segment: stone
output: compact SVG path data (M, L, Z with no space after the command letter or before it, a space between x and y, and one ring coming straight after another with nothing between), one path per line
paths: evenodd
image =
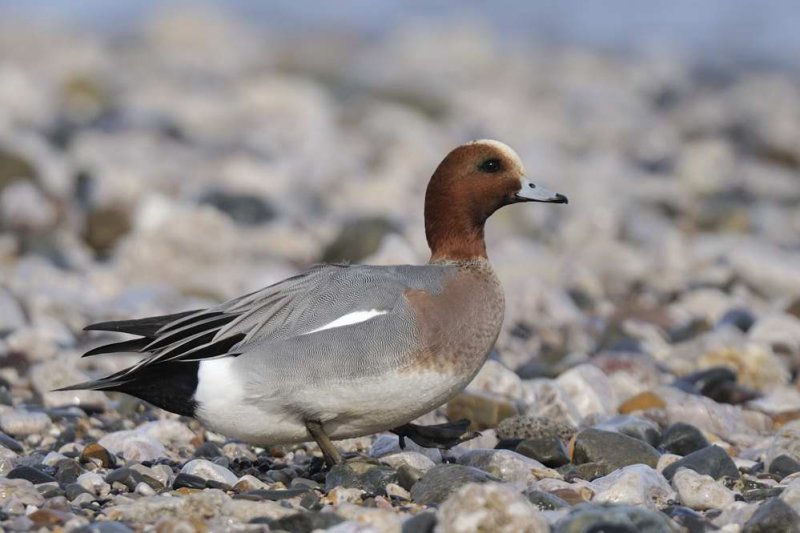
M550 420L555 424L577 427L582 421L582 416L570 397L554 380L544 379L523 380L523 400L524 410L522 414L528 414L533 415L537 418L542 418Z
M223 455L222 451L219 446L215 443L210 441L205 441L202 445L195 449L193 456L199 458L212 459L216 457L220 457Z
M588 364L582 364L568 370L557 377L555 382L569 397L581 417L586 417L595 414L611 414L617 412L619 402L607 376L598 367Z
M71 483L65 486L65 495L68 500L71 501L75 500L79 495L84 494L91 494L83 485L76 483Z
M446 407L446 415L449 420L469 419L471 423L470 430L477 431L495 427L503 420L517 414L514 404L502 397L483 392L469 392L465 391L449 401Z
M592 532L637 533L678 533L678 528L670 522L668 518L659 512L630 505L599 505L586 503L578 505L572 508L567 515L559 519L552 529L553 533L588 533Z
M65 459L60 461L56 466L55 477L60 484L63 485L76 482L78 477L86 471L74 460L70 459Z
M392 454L411 453L421 454L429 459L434 463L440 463L442 459L441 451L436 448L425 448L417 444L410 439L405 439L405 448L400 448L399 437L396 435L381 434L376 438L371 447L369 453L370 457L381 458Z
M745 524L742 529L742 533L771 533L775 532L790 533L796 533L800 532L800 515L788 505L779 498L772 498L762 503Z
M172 486L173 489L187 488L190 489L204 489L206 486L206 479L199 476L180 472L173 481Z
M782 454L776 457L769 463L768 472L777 476L782 479L787 476L795 473L800 472L800 462L787 455Z
M716 327L733 326L746 333L751 329L756 320L755 316L748 309L740 308L734 308L725 312L717 322Z
M219 190L213 190L204 194L199 200L201 204L208 204L227 214L234 222L246 226L253 226L266 223L274 218L276 214L274 208L266 199L246 194L240 194Z
M371 494L384 494L387 483L397 483L397 473L392 467L360 461L352 461L336 465L330 469L326 477L325 484L326 490L330 490L335 487L356 488Z
M14 468L6 474L6 478L11 479L22 479L35 484L56 482L57 480L53 477L33 467L24 465L22 466L18 466Z
M48 415L41 412L31 412L16 410L12 410L0 414L0 428L6 433L13 436L17 436L38 435L43 433L51 427L52 423Z
M296 513L279 519L267 521L271 530L286 531L309 532L321 530L327 530L345 521L344 518L334 513L326 513L307 511L306 512Z
M9 436L4 433L0 432L0 445L1 445L10 450L17 453L22 453L24 449L21 443Z
M779 456L784 455L796 461L800 462L800 420L795 420L786 424L777 431L771 440L764 459L766 469L768 470L772 462Z
M434 529L437 523L437 513L428 511L419 513L405 520L402 525L401 533L434 533Z
M469 533L477 531L489 531L501 533L549 533L549 527L545 518L530 502L517 492L502 485L491 483L475 484L471 483L461 487L441 504L439 511L439 519L435 529L435 533Z
M425 505L440 504L461 487L469 483L482 483L500 480L477 468L461 465L445 464L436 466L430 470L416 483L410 489L411 495L414 502Z
M596 503L627 504L647 507L654 510L658 510L675 498L675 493L661 474L652 468L642 464L634 464L615 471L606 476L598 478L592 481L591 486L595 492L595 496L592 501Z
M235 492L239 493L243 493L256 490L268 490L270 486L252 475L247 474L240 477L235 485L232 487Z
M531 503L541 511L548 511L562 509L569 507L569 503L557 496L553 494L539 490L531 490L526 492L529 502Z
M604 462L615 469L634 464L644 464L654 468L657 463L660 454L651 446L646 443L623 434L589 428L580 432L575 439L573 455L573 463L578 464L596 462Z
M6 508L9 503L17 502L24 507L29 506L40 506L44 503L45 499L30 480L23 478L0 478L0 507Z
M88 462L91 460L97 460L103 468L108 468L115 464L115 457L109 453L109 451L102 446L96 443L90 443L85 446L80 455L80 461L84 463Z
M458 463L464 465L477 468L504 481L517 481L527 483L531 483L542 477L560 477L555 471L546 467L538 461L509 450L485 449L480 449L467 452L458 458Z
M426 472L436 465L428 456L411 451L395 453L390 455L381 456L379 460L382 463L387 465L396 470L405 465L413 468L421 472Z
M699 474L687 468L681 468L672 476L672 484L677 492L681 502L686 506L696 510L723 509L735 501L735 494L722 484L715 481L711 476Z
M105 497L110 493L111 487L102 476L94 472L87 472L80 475L77 480L77 483L86 489L92 495L100 497Z
M561 422L547 417L528 415L521 415L503 420L496 429L498 438L503 439L524 439L550 437L554 437L564 441L568 441L574 436L577 431L574 425Z
M133 491L139 482L143 482L143 476L134 469L126 467L122 467L108 473L105 478L106 482L112 485L112 488L120 488L120 485L129 491Z
M237 476L232 472L226 468L205 459L195 459L186 463L181 469L180 473L197 476L207 481L213 481L224 484L230 487L234 486L238 480Z
M658 446L661 440L661 433L656 425L651 421L638 417L626 415L616 415L594 426L597 429L608 431L614 431L645 442L654 447Z
M693 452L666 467L663 471L664 477L671 481L677 471L681 468L688 468L702 474L711 476L714 479L719 479L723 477L728 477L738 479L740 474L734 462L723 449L716 445L712 445L695 452Z
M564 465L570 462L567 448L563 442L558 438L554 436L546 436L539 438L527 439L523 440L516 446L515 451L520 454L538 461L547 467L556 468Z
M522 383L520 377L514 372L498 361L492 360L487 360L467 387L467 392L484 392L492 394L497 394L509 399L516 399L522 397Z
M219 516L228 516L240 521L248 522L256 518L278 519L289 515L296 514L295 510L284 507L279 502L267 501L259 501L233 500L219 489L206 489L179 497L175 497L159 495L141 498L132 502L111 506L104 511L110 520L141 522L149 522L156 516L179 518L194 516L204 520Z
M140 433L135 430L125 430L106 434L98 442L99 445L105 448L115 455L120 455L129 461L136 462L154 461L160 458L168 456L166 449L162 443L150 436Z
M680 422L677 422L666 429L662 437L661 446L668 452L684 456L709 446L709 443L701 431L693 425Z

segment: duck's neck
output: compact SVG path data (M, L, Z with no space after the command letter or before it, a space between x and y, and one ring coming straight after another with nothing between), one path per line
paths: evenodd
M446 261L467 261L487 258L484 236L484 230L485 216L472 216L459 204L447 204L437 203L435 208L426 200L425 213L425 222L426 238L432 254L430 259L430 263Z

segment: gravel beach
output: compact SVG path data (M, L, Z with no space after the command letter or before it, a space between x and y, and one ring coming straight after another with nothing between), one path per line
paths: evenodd
M293 38L255 30L210 11L163 13L128 35L112 37L60 28L32 32L0 20L0 530L11 531L139 532L236 531L431 532L800 532L800 84L795 76L772 67L705 70L673 56L621 57L575 47L544 47L499 41L481 27L410 25L368 43L343 33ZM506 292L505 325L489 361L464 392L417 423L434 424L468 417L479 436L449 450L425 449L389 433L337 442L350 461L327 470L313 443L262 449L232 441L126 395L51 390L121 370L139 358L134 354L79 358L83 352L118 336L81 331L88 323L163 314L208 306L293 275L318 262L420 264L428 260L422 213L425 185L441 156L464 140L497 137L518 151L533 179L570 197L568 207L502 210L487 225L488 254Z

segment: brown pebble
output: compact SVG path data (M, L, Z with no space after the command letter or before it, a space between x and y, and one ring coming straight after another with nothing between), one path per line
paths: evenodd
M99 460L103 468L108 468L114 465L115 461L113 455L106 449L97 443L90 443L82 450L80 457L80 462L86 463L93 459Z
M654 393L647 391L648 392L643 392L631 398L624 402L619 406L618 411L621 414L629 414L636 411L643 411L653 409L662 409L666 407L666 404L661 397Z
M35 525L39 527L54 526L62 524L72 518L73 515L52 509L39 509L27 516Z
M447 404L446 413L449 420L469 419L471 421L470 430L477 431L496 427L501 421L517 414L516 409L513 404L504 398L486 393L462 392Z

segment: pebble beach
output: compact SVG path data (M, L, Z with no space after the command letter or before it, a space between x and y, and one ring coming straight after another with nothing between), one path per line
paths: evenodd
M33 31L0 20L0 529L5 531L126 532L264 531L360 533L585 532L800 532L800 83L795 73L767 66L707 70L667 53L639 58L572 46L538 46L503 41L479 25L406 25L372 41L336 33L297 37L259 31L210 11L163 13L122 37L54 28ZM427 449L388 433L337 442L348 461L329 470L314 443L262 449L234 441L126 395L52 390L116 372L140 359L135 353L81 358L86 350L126 337L82 330L88 323L171 313L212 305L296 274L316 263L419 264L428 261L422 209L426 183L442 156L462 141L493 137L515 147L533 180L569 196L569 206L509 207L497 213L487 225L488 254L507 294L504 328L486 365L463 393L416 423L435 424L467 418L479 435L449 450Z

